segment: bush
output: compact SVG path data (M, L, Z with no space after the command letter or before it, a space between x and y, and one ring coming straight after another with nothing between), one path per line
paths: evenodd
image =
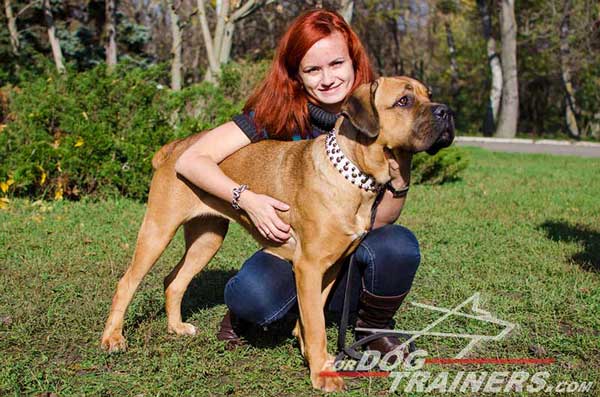
M146 198L152 173L151 159L157 149L169 141L211 128L230 120L233 115L241 111L242 101L249 93L257 75L267 66L264 62L255 64L237 64L228 66L223 74L220 88L207 83L190 86L179 92L173 92L164 86L168 74L165 67L137 68L122 65L109 75L103 65L78 74L72 71L65 75L47 72L46 76L23 78L19 85L3 91L9 99L2 112L8 121L7 126L0 126L0 195L27 196L33 199L78 199L83 196L102 198L118 195L142 200ZM446 149L436 156L416 156L414 166L413 183L441 183L453 179L466 165L464 154L456 149ZM241 78L251 70L252 79Z
M201 84L187 88L179 92L173 92L162 85L162 77L166 75L164 68L158 67L144 69L122 66L108 76L103 65L82 73L62 75L52 74L24 82L10 93L10 111L12 120L0 135L0 182L4 182L1 188L11 194L36 198L65 198L75 199L87 195L101 198L118 194L137 199L145 199L151 176L151 158L158 148L171 140L204 130L229 120L242 106L226 99L220 90L209 84ZM7 181L13 181L9 188Z
M433 156L428 155L425 153L420 153L413 157L412 168L411 183L416 184L441 184L447 182L453 181L459 178L459 174L468 166L468 154L462 149L454 146L442 150Z

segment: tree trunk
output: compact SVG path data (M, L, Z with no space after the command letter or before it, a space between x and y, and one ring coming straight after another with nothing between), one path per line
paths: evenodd
M453 35L448 17L446 17L444 22L446 34L448 48L450 60L451 78L451 94L455 103L458 103L457 98L459 91L459 79L457 62L456 57L456 49L454 40Z
M50 0L43 0L43 11L45 20L48 30L48 34L49 40L52 50L53 56L57 69L60 73L64 73L66 70L63 61L62 51L60 45L60 43L55 33L55 27L52 13L50 7Z
M19 55L19 46L20 48L19 36L16 24L16 18L13 13L11 5L10 0L4 0L5 12L7 20L10 35L10 39L12 51L14 55Z
M232 46L235 23L240 20L250 15L261 7L275 1L273 0L249 0L247 1L230 14L229 11L230 6L228 0L218 0L216 4L217 6L217 22L214 36L211 36L206 16L205 5L204 0L197 0L198 16L201 24L202 34L207 52L208 62L209 66L205 75L205 80L211 82L216 83L221 70L221 66L229 61Z
M568 135L573 138L580 139L581 135L578 127L576 115L579 113L577 107L575 99L575 91L571 79L571 71L569 63L569 55L570 51L569 42L569 18L571 10L571 0L564 0L563 13L563 17L560 28L560 51L561 73L562 80L565 91L565 119Z
M503 78L502 73L502 69L499 56L496 50L496 41L492 34L492 29L491 18L488 6L488 0L477 0L478 6L482 20L483 30L483 34L487 44L487 55L492 79L488 106L485 118L483 131L485 136L489 136L493 135L494 129L497 123L502 95Z
M350 25L352 20L353 15L354 1L352 0L341 0L341 4L340 7L339 12L348 24Z
M171 25L172 40L171 53L173 57L171 67L171 89L175 91L181 90L182 84L182 36L179 19L175 5L175 0L167 0L167 5L169 13Z
M502 48L501 52L503 80L502 100L498 124L496 131L496 136L512 138L516 136L518 122L519 112L518 72L517 67L516 40L517 28L514 10L514 0L501 0L501 16L500 20L501 24Z
M212 83L216 83L216 76L218 75L219 67L217 60L218 59L215 53L215 49L213 45L213 40L209 29L208 22L206 17L204 1L202 0L197 0L198 16L200 23L204 42L207 53L208 65L204 80ZM222 21L217 21L217 27L221 22Z
M106 22L105 26L107 38L107 41L105 45L106 60L107 68L109 72L113 71L117 63L117 56L116 33L116 0L106 0L105 5L105 14Z
M221 55L223 41L226 30L226 20L230 9L230 5L228 0L218 0L216 9L217 19L217 23L215 28L213 49L217 51L215 54L215 59L218 61Z

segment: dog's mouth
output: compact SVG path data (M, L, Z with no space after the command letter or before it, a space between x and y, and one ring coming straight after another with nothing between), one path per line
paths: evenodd
M447 147L451 145L454 139L454 129L452 124L445 129L443 131L434 142L430 148L425 152L430 155L434 155L442 149Z

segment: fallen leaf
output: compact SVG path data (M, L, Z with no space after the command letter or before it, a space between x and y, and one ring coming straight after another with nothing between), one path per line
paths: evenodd
M9 205L10 201L8 198L2 197L4 198L0 198L0 209L7 209Z
M0 190L4 193L6 193L9 187L9 186L6 182L2 181L1 183L0 181Z
M55 191L54 200L58 201L63 199L63 192L62 187L58 186L60 187Z
M84 112L86 111L82 112L82 114L86 121L87 119L88 121L88 116L86 112Z
M534 344L529 346L529 352L536 357L544 357L546 356L546 352L543 346L542 346L538 344Z
M74 145L74 147L80 147L84 145L84 141L83 138L79 137L78 137L77 141Z
M6 124L0 124L0 134L7 126Z

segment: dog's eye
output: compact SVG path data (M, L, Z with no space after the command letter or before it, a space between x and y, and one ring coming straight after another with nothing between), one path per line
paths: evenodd
M404 107L408 105L409 104L409 100L408 96L403 96L394 103L394 107Z

